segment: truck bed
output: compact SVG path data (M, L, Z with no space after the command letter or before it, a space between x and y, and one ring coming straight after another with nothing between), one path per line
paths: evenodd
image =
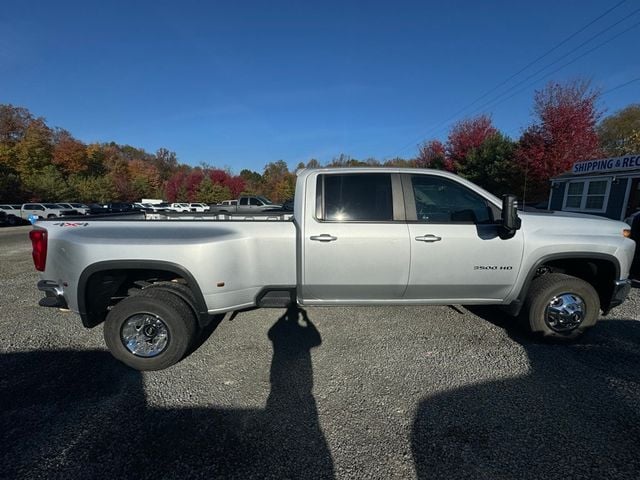
M65 221L81 221L85 222L92 221L184 221L268 221L272 222L276 221L283 222L293 220L293 212L270 212L251 214L236 214L203 212L205 213L189 212L182 213L176 212L129 212L127 213L112 213L84 216L65 217Z

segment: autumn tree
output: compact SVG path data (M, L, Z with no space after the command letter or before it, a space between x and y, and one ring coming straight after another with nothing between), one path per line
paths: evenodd
M46 124L43 119L36 119L27 125L23 136L15 147L16 151L17 169L21 175L28 175L35 174L43 168L51 163L53 148L53 132Z
M243 191L240 193L255 194L261 194L263 187L263 179L261 174L257 172L248 169L244 169L240 172L239 176L244 182L245 186Z
M468 153L472 150L481 146L486 139L498 133L498 131L492 124L491 118L486 115L481 115L476 117L462 120L455 124L449 133L446 145L446 150L445 169L452 171L457 171L463 167Z
M640 104L635 104L629 106L614 114L603 119L597 129L602 149L607 156L621 156L629 154L636 154L640 153Z
M426 141L420 145L418 155L415 160L415 165L420 168L430 168L442 170L444 169L449 170L453 169L451 163L447 161L445 145L439 140L435 139Z
M271 200L275 202L281 202L294 196L296 176L288 170L287 162L280 160L266 165L262 176L264 184L264 189L263 193Z
M596 105L599 95L586 81L573 81L566 84L551 83L541 90L536 92L534 98L534 111L537 121L525 130L521 138L517 156L534 187L538 189L537 195L541 194L540 189L546 191L549 179L570 169L575 161L595 158L601 154L596 126L601 114Z
M160 191L161 187L161 182L160 175L155 165L151 162L140 159L133 159L128 164L128 174L132 188L136 193L136 199L156 197Z
M88 172L89 165L86 145L76 139L67 131L63 129L57 129L54 133L54 143L52 155L52 163L57 166L60 170L66 174L82 174Z
M4 145L13 146L20 141L23 137L29 124L33 123L34 117L27 109L20 107L16 107L9 104L0 104L0 144Z
M170 151L165 148L159 148L156 152L152 162L156 167L159 173L162 180L166 180L177 170L178 166L178 160L175 152Z

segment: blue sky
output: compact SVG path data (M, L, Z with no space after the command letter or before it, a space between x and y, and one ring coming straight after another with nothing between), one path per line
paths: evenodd
M412 157L420 140L445 137L453 115L620 1L583 0L403 2L210 1L88 2L5 2L0 12L0 102L24 106L53 125L63 127L85 142L110 141L137 146L152 152L163 146L175 151L182 162L194 165L204 162L222 167L261 169L268 162L283 159L292 167L313 157L325 162L343 152L357 158ZM640 2L628 0L599 21L486 98L452 119L483 112L491 115L496 126L514 138L531 122L533 91L549 81L585 77L604 91L640 77L638 49L640 42ZM640 100L640 80L603 95L602 106L610 113ZM486 107L478 110L484 103L621 19L618 25ZM632 29L545 79L541 77L628 28Z

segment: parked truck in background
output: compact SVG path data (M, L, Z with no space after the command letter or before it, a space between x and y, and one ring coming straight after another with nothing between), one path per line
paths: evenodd
M270 200L262 196L242 196L236 201L231 200L223 202L221 205L211 205L210 212L226 213L231 214L253 214L265 212L273 212L281 209L281 205L272 203Z
M21 205L20 215L22 219L28 220L31 215L43 219L48 219L66 216L72 216L78 214L77 210L65 208L60 205L52 203L29 203Z
M30 233L36 269L43 273L37 287L46 294L41 305L67 308L79 313L85 328L104 323L104 340L114 356L135 369L146 370L164 369L180 360L195 342L199 332L213 316L253 307L285 307L291 304L341 306L453 304L498 306L519 317L532 334L555 340L572 340L596 323L597 319L624 301L630 289L629 270L636 247L624 222L564 212L517 212L515 197L507 195L501 200L469 181L443 171L411 169L309 169L298 174L293 214L138 214L116 219L98 219L70 225L46 221L38 222Z

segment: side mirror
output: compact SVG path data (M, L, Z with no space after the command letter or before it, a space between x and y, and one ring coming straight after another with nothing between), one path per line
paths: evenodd
M512 238L515 234L517 230L521 228L521 221L517 212L517 199L515 195L508 195L503 195L502 204L502 216L500 230L500 238L505 239Z

